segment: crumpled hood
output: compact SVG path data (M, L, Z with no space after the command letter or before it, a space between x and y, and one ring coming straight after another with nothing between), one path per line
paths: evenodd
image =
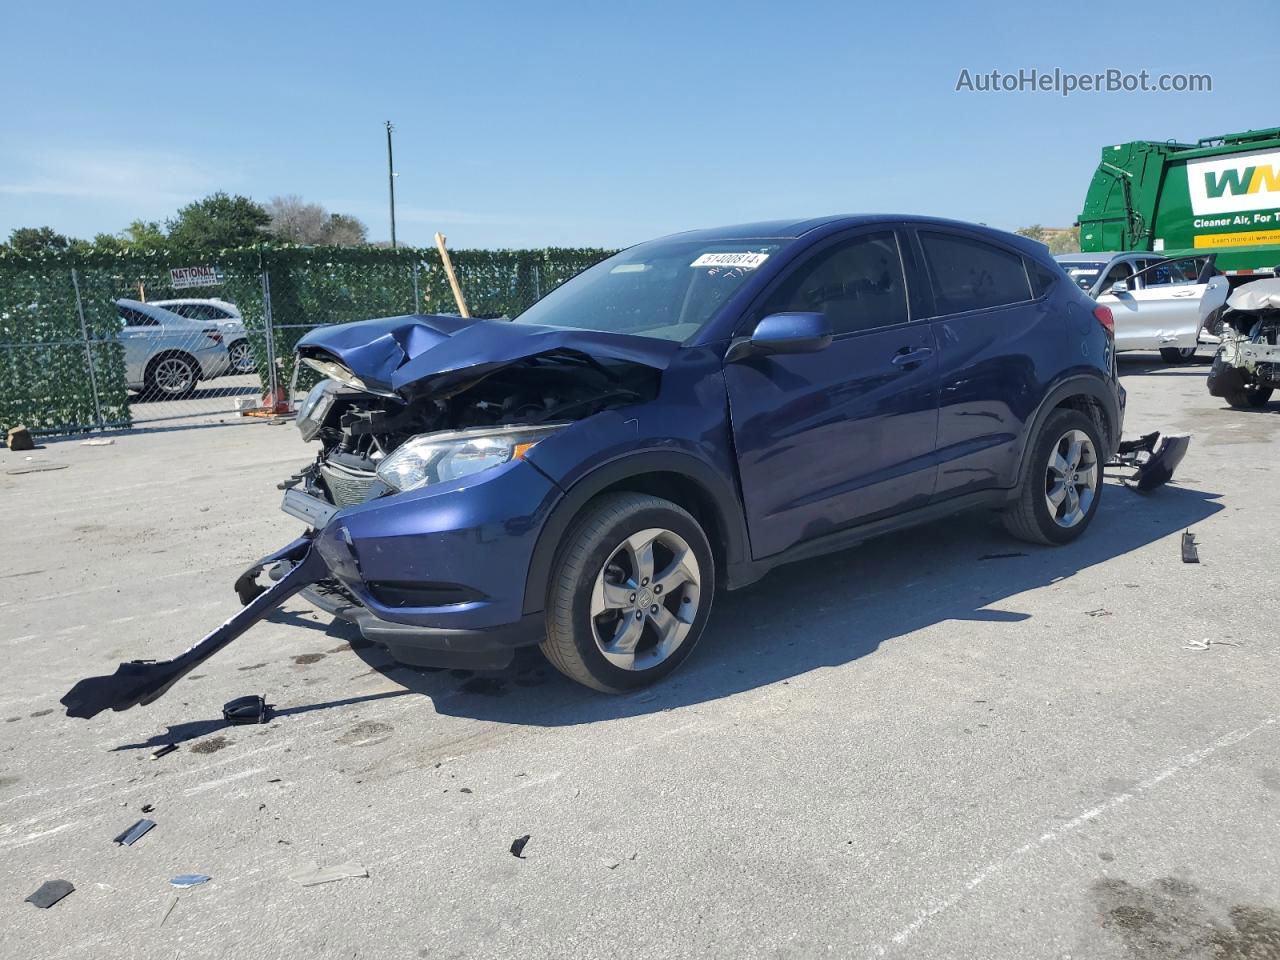
M1253 281L1238 287L1227 300L1227 305L1234 310L1254 312L1276 309L1280 309L1280 277Z
M408 315L317 328L304 336L296 347L302 356L332 355L374 390L393 391L407 398L433 392L443 392L526 358L565 350L597 358L631 361L663 371L679 348L679 343L637 336L515 323L504 320L479 320L450 315Z

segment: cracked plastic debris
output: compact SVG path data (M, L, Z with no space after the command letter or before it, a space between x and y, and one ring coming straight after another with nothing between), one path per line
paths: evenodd
M233 725L265 724L270 719L269 708L262 696L256 695L251 695L234 699L223 705L223 716L227 723Z
M157 825L153 820L143 818L139 820L113 839L114 843L129 847Z
M170 743L163 746L154 751L150 756L151 760L159 759L178 749L178 744L174 743Z
M46 881L33 893L24 900L41 909L46 909L55 904L75 890L74 886L70 882L60 879Z
M1183 533L1181 540L1181 554L1183 563L1192 563L1197 564L1200 562L1195 534L1192 531L1188 530Z
M513 841L510 847L511 854L517 858L524 859L523 855L523 851L526 845L531 838L531 835L523 835Z
M183 889L193 887L207 882L213 878L206 875L198 874L184 874L173 877L169 882L175 888Z

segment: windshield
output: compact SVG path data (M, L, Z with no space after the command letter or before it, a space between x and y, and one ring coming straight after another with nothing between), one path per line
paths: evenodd
M758 241L744 240L715 242L669 239L642 244L624 251L584 271L521 313L513 322L645 336L683 342L700 330L761 265L790 241Z
M1089 290L1097 280L1106 265L1106 261L1059 261L1062 267L1073 281L1083 289Z

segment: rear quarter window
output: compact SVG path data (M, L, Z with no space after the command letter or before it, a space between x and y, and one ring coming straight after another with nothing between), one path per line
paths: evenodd
M1057 265L1049 266L1031 258L1027 258L1025 264L1034 297L1038 298L1046 295L1059 280L1069 280L1061 266Z
M921 231L919 235L928 264L937 312L941 315L1009 305L1033 299L1027 271L1020 255L996 245L961 235Z

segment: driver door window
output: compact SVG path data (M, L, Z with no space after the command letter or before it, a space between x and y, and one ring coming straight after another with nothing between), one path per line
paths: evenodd
M906 323L908 319L907 301L901 260L895 233L890 230L860 236L819 254L809 263L801 267L768 297L760 317L783 312L819 312L826 316L835 335Z

